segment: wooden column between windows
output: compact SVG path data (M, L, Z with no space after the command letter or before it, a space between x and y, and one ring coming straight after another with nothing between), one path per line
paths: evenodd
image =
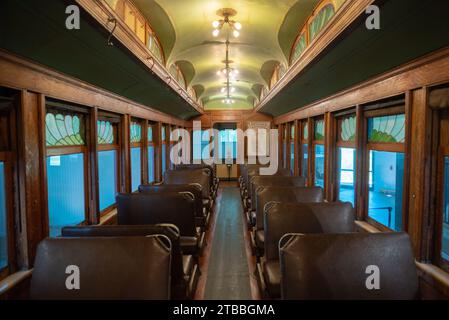
M21 209L20 225L19 230L19 238L23 241L22 245L27 245L27 250L24 254L23 259L24 267L31 268L34 262L37 244L48 235L47 194L45 176L46 168L45 141L45 97L41 94L37 94L26 91L22 91L17 120L18 144L18 166L20 174L19 177L19 201Z
M334 193L335 177L336 173L334 169L335 157L335 141L336 123L335 118L332 113L328 112L325 115L325 171L325 196L328 201L334 201Z
M148 184L149 175L148 168L148 121L146 120L142 122L142 142L141 140L142 146L141 159L142 163L141 168L141 173L142 175L141 180L144 184Z
M429 226L429 214L430 196L429 192L430 188L431 157L430 156L432 144L431 141L431 134L432 112L428 106L427 102L428 98L428 92L427 88L421 88L408 93L406 101L411 107L411 117L407 118L407 126L411 124L410 133L410 145L414 147L409 149L409 165L410 175L409 188L408 232L414 247L416 256L418 260L422 260L426 256L425 248L428 247L428 243L422 243L428 239L429 232L426 232L433 226Z
M155 154L156 154L155 165L155 180L161 182L163 177L162 176L162 135L161 137L162 124L161 122L157 122L154 126L153 134L153 138L157 146Z
M312 161L313 163L313 151L314 153L313 146L314 122L312 118L308 118L307 120L308 126L308 137L307 141L308 149L308 161L307 165L308 171L308 186L311 186L310 187L314 185L314 175Z
M356 194L355 201L355 206L356 216L357 220L364 220L365 196L365 190L364 186L366 174L365 171L365 147L364 143L366 134L364 129L365 127L365 121L363 113L363 107L357 104L356 109L356 141L355 139L356 147L356 170L355 193Z
M100 220L99 200L99 196L98 189L99 191L98 172L98 150L97 137L98 129L97 131L98 109L95 107L90 109L89 121L89 125L87 125L86 132L87 141L88 159L87 163L88 167L87 170L90 174L87 175L87 180L89 199L89 213L88 224L98 224Z
M130 115L123 115L122 117L120 134L121 133L121 166L122 177L121 192L127 193L131 193L131 174L130 151L130 127L131 119Z

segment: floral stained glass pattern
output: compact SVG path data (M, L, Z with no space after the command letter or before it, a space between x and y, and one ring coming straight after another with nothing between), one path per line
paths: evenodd
M314 122L316 123L315 124L314 137L316 141L320 141L324 140L325 135L324 132L324 120L318 120Z
M332 4L329 4L324 7L321 10L315 17L309 26L309 36L311 42L318 34L327 24L335 14L335 10Z
M308 122L305 122L303 126L303 140L307 140L308 139L309 129Z
M153 142L153 130L152 126L149 125L148 128L148 142Z
M347 118L341 121L340 136L341 141L349 142L353 142L355 141L356 129L356 118L357 117L354 116Z
M307 46L306 33L302 33L300 37L298 39L295 45L293 52L292 51L291 63L295 62L302 54L305 50Z
M399 115L395 115L379 117L371 118L368 121L368 138L369 142L384 143L405 143L405 117L404 113Z
M80 115L65 115L57 113L48 112L46 116L46 146L50 147L59 146L77 146L85 144L84 137L84 132L83 117Z
M97 124L97 128L98 136L97 141L98 139L98 144L113 144L114 142L114 128L111 122L107 121L98 121Z
M131 143L137 143L141 142L142 134L141 125L136 122L132 122L130 128L130 139Z

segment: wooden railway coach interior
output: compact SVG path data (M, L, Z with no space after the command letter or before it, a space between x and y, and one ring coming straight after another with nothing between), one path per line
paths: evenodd
M449 298L449 2L437 0L259 0L214 1L200 0L2 0L0 4L0 300L444 300Z

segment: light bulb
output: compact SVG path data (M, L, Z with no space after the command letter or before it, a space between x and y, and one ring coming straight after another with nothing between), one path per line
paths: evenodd
M237 30L241 30L242 28L242 24L238 22L237 21L234 25L235 29Z
M214 26L212 27L216 29L220 26L220 22L218 21L213 21L212 26Z
M218 70L217 73L218 76L222 75L221 74L221 70Z
M239 37L240 33L239 31L235 30L233 32L234 37L237 38Z
M234 72L236 75L239 74L239 70L235 69L234 68Z
M226 88L222 88L221 91L221 93L224 93L226 90Z
M213 33L212 33L214 37L218 37L220 33L221 32L217 29L213 30Z
M233 87L231 89L232 94L233 93L237 90Z

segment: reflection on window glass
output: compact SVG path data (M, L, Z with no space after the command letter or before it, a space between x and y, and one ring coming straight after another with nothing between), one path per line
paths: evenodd
M163 144L162 147L162 175L163 177L166 170L166 144Z
M355 149L351 148L339 148L339 156L340 162L339 167L340 171L339 176L339 200L345 202L351 202L354 207L355 201L355 183L356 175L355 171L356 159L356 154Z
M308 176L308 144L303 144L302 147L302 156L303 154L302 163L302 171L301 175L305 178L309 177Z
M7 218L6 210L5 177L5 170L4 163L0 161L0 270L8 265L8 254L7 247L8 249L7 238L7 223L6 216Z
M318 186L324 188L324 175L325 155L325 147L322 145L316 145L315 148L315 186Z
M295 169L294 170L295 166L295 157L294 142L291 142L290 147L290 168L292 172L293 173Z
M148 165L149 181L150 183L155 181L155 157L154 150L155 152L154 146L149 146L148 149Z
M48 202L49 222L49 233L51 237L60 236L61 227L79 224L85 220L85 204L84 181L84 154L69 154L71 155L51 156L47 157L46 165L47 169Z
M114 149L109 151L103 151L99 152L98 165L99 193L100 207L100 211L101 211L116 203L115 199L117 191L117 153Z
M131 148L131 172L132 192L137 191L139 186L141 183L141 148L139 147L133 147L135 148Z
M442 240L442 246L441 255L444 260L449 261L449 157L445 157L444 186L444 205L443 209Z
M403 189L404 161L404 154L400 153L379 151L370 151L370 158L372 169L372 182L369 188L369 198L368 200L369 208L368 216L393 230L398 231L402 231L402 211Z

